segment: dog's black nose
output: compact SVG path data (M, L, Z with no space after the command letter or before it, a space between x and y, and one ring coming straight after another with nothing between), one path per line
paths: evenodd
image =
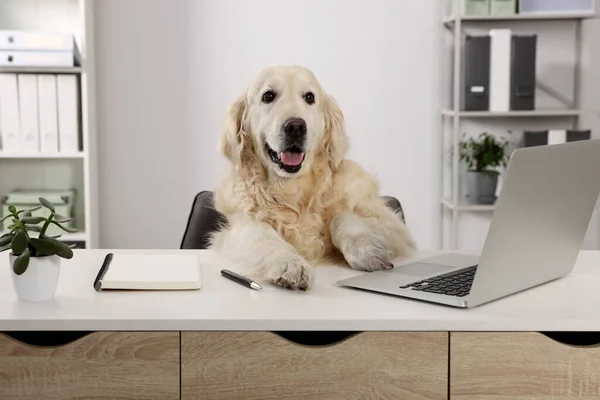
M289 118L283 125L283 127L285 134L294 137L300 137L306 135L307 130L306 123L303 119L299 118Z

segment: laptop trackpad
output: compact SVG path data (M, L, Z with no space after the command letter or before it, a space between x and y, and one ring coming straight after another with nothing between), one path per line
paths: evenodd
M415 262L417 263L412 263L405 266L400 266L394 268L388 271L390 272L410 276L427 276L447 272L456 269L456 267L419 262Z

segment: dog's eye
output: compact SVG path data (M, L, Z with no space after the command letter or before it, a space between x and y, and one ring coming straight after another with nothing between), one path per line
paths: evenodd
M314 99L314 94L311 92L307 92L304 96L304 98L307 104L314 104L315 98Z
M265 103L270 103L275 100L276 94L272 91L268 91L264 93L262 97L262 101Z

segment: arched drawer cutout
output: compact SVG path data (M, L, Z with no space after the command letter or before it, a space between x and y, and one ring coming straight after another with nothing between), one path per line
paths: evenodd
M7 331L1 333L21 343L32 346L39 347L57 347L64 346L79 340L94 332L92 331Z
M543 335L554 341L559 343L565 345L576 347L600 347L600 332L539 332Z
M358 335L361 332L345 331L277 331L273 333L289 341L298 345L314 347L334 346L347 340L354 336Z

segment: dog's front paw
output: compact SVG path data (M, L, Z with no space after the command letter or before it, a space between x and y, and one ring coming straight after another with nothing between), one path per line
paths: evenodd
M314 280L314 272L313 267L308 264L303 258L294 258L280 262L273 266L271 282L276 285L294 290L307 290L312 287Z
M392 253L389 249L384 239L374 233L368 232L364 232L350 236L345 240L341 250L350 267L357 270L366 271L375 271L393 268L392 259Z

